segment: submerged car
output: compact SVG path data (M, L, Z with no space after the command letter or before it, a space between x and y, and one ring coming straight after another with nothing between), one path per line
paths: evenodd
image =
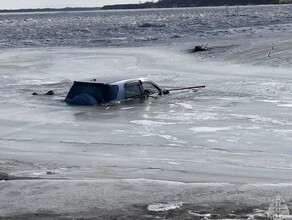
M161 88L154 82L150 80L145 78L125 79L117 79L112 78L108 79L94 79L86 81L74 81L74 82L64 101L70 104L81 105L96 105L101 104L120 103L130 101L142 101L146 99L150 96L155 97L161 96L163 94L167 94L168 91Z

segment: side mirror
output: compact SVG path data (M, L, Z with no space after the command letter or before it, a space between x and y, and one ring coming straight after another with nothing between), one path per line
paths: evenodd
M165 95L169 94L169 90L163 90L163 94Z

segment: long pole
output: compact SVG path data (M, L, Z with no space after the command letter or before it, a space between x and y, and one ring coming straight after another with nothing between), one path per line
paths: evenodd
M201 88L205 88L205 85L201 86L197 86L187 87L179 88L167 89L167 91L176 91L185 90L194 89Z

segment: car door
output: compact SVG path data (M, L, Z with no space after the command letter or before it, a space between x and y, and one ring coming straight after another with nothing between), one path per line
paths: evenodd
M140 80L138 83L138 81L136 82L126 83L125 86L125 100L127 103L132 102L143 102L145 99L144 90L142 86Z

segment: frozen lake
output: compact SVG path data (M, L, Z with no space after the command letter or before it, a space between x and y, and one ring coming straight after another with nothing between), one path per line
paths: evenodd
M253 67L236 64L228 65L199 60L193 55L185 54L175 48L171 50L164 48L78 49L29 49L7 50L1 53L1 126L1 152L5 155L3 159L26 160L35 164L17 172L16 175L46 175L46 169L54 169L59 177L75 175L87 177L136 178L164 179L169 180L209 182L225 181L246 182L268 181L275 182L291 181L291 164L292 112L291 83L289 67ZM150 99L141 104L104 107L77 107L67 106L62 100L71 86L72 80L114 74L118 75L133 76L146 76L165 86L188 86L205 84L207 88L196 92L177 92L156 100ZM53 97L43 96L31 96L33 92L44 93L51 89L55 90L57 95ZM36 162L44 165L43 169L37 169ZM68 166L78 167L78 169L68 169Z
M71 217L77 216L103 218L110 215L104 210L112 210L115 216L126 216L130 219L139 216L150 219L164 214L154 214L158 203L171 203L170 207L182 207L181 218L185 212L194 219L200 219L205 216L193 214L195 210L204 210L214 214L226 209L221 217L227 218L236 208L227 204L237 202L238 207L248 207L245 214L255 214L254 208L260 208L257 214L265 215L268 204L278 193L291 204L292 154L292 99L291 58L292 54L291 25L288 20L284 22L288 29L282 32L271 29L263 35L261 31L245 35L201 37L191 41L175 40L163 45L136 47L97 48L55 47L1 49L0 54L0 153L0 171L18 177L37 177L43 180L23 180L0 182L0 217L12 217L18 215L28 219L32 213L39 213L51 219L64 215ZM206 85L205 89L195 92L178 92L156 99L148 99L144 104L86 107L69 106L62 101L74 80L113 75L132 77L141 76L151 78L164 87ZM195 45L208 44L208 51L198 54L190 54L185 51ZM43 94L54 89L56 96L32 96L33 91ZM99 217L94 210L100 209Z

